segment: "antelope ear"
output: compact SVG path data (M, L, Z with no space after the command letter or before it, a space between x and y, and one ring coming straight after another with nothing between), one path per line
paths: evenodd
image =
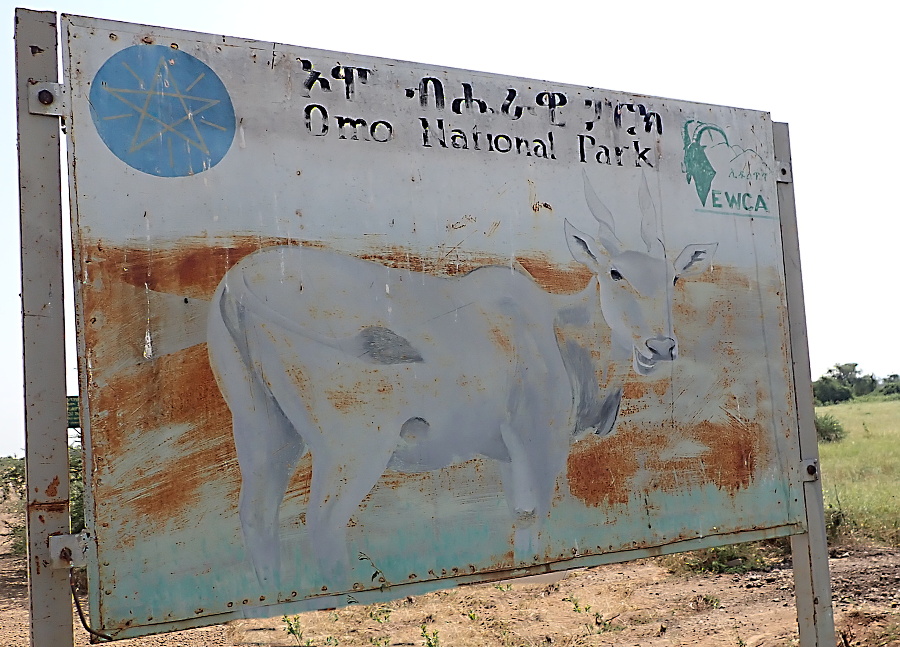
M609 257L607 251L600 246L595 239L574 227L568 220L564 220L564 226L566 241L570 252L575 260L584 265L596 273L600 272L601 264L601 258Z
M641 186L639 192L639 203L642 215L641 226L641 236L647 248L647 252L651 253L655 250L660 253L663 253L663 246L660 238L661 234L660 229L659 217L652 199L645 173L642 175Z
M687 245L674 262L674 267L676 276L681 277L698 275L708 269L718 245L718 243L706 243L704 244L693 244Z
M599 241L606 249L611 254L617 254L623 251L624 247L617 237L614 230L615 226L613 215L597 196L592 187L585 171L582 171L584 185L585 199L590 211L598 223L599 229Z

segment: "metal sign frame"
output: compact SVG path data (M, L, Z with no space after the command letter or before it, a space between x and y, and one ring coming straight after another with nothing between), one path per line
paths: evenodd
M16 11L17 104L22 268L22 315L24 354L28 554L31 645L73 645L71 597L67 569L51 569L50 536L70 533L65 373L62 228L59 116L47 116L45 110L55 102L53 92L45 86L38 90L38 83L56 84L58 59L56 13L21 10Z
M72 630L67 569L76 559L80 544L64 536L69 530L64 362L64 315L62 303L62 262L59 145L59 117L66 114L64 87L57 83L57 14L19 9L16 14L16 33L22 259L22 281L28 493L29 578L32 610L32 645L72 645ZM508 570L495 575L505 577L625 560L758 539L802 531L791 536L801 647L832 644L834 633L821 484L818 478L818 455L810 388L810 376L787 124L774 124L774 146L778 170L778 194L786 285L786 294L800 452L798 469L804 474L802 505L807 519L804 527L748 531L695 539L658 546L571 560L561 563ZM158 625L158 632L225 621L236 614L224 614ZM360 593L360 602L384 600L391 594L376 590ZM483 581L484 577L459 577L456 582ZM423 583L422 591L435 587Z

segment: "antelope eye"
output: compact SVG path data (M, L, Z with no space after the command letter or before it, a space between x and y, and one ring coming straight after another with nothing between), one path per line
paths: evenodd
M623 279L624 278L621 273L617 270L615 269L611 269L610 272L610 276L614 281L618 281Z

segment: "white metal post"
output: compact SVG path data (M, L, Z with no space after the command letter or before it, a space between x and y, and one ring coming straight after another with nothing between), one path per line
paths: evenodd
M31 643L32 647L72 647L73 643L72 605L67 569L51 568L49 536L70 532L66 411L60 151L60 118L48 115L63 98L55 87L57 80L57 21L55 13L17 9L15 35L17 74L17 94L22 272L22 300L26 441L27 511Z
M832 647L836 645L824 515L823 493L819 476L817 436L815 430L805 313L791 163L788 124L774 123L774 140L778 179L778 194L784 256L786 287L799 432L800 457L804 478L803 495L807 526L807 533L792 536L792 552L800 643L801 647Z

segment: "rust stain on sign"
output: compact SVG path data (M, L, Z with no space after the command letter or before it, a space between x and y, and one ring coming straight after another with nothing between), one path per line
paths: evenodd
M230 415L209 366L204 343L145 363L135 360L132 366L117 373L101 388L93 388L92 435L99 469L105 457L120 455L140 440L143 432L166 425L187 424L190 430L176 441L178 451L170 464L158 470L152 487L140 480L147 475L139 471L129 501L138 513L163 519L178 517L198 499L198 489L211 472L227 470L235 498L239 480L230 428ZM146 320L146 303L139 287L207 300L226 271L252 251L276 245L298 245L296 241L276 238L234 237L220 243L197 237L149 249L139 246L115 247L99 242L89 248L90 283L84 287L85 310L104 317L85 326L89 345L97 349L107 348L102 338L110 329L131 340L136 358ZM590 505L625 504L633 494L631 482L641 466L637 456L649 452L644 468L661 475L655 485L664 489L692 483L711 483L730 491L749 485L758 462L769 455L760 444L765 432L755 424L736 420L729 423L704 422L681 432L712 449L701 458L663 460L651 457L654 449L667 446L667 435L624 426L615 436L593 445L575 446L568 460L568 475L573 494ZM501 258L471 258L466 262L450 262L440 256L425 257L396 246L362 256L393 267L446 275L504 262ZM585 287L589 276L583 271L550 263L542 253L516 257L516 261L547 291L572 292ZM637 414L649 407L646 398L663 397L671 387L669 379L625 382L622 415ZM394 387L382 377L377 389L360 383L324 392L337 409L373 406L378 395ZM718 267L697 279L696 283L714 283L723 294L736 286L752 288L745 276L726 267ZM710 326L727 334L736 323L730 302L725 297L713 298L706 315ZM731 369L741 370L735 349L720 340L715 347L723 388L732 384ZM300 467L293 477L290 497L308 496L309 468ZM676 300L674 316L687 320L698 316L698 306L690 300ZM509 337L496 325L491 331L492 338L507 354L513 353ZM299 391L308 391L311 385L305 376L291 374ZM148 401L147 385L161 396ZM763 404L768 394L758 389L757 400Z
M230 484L231 497L236 501L240 478L236 468L234 443L227 431L232 416L217 387L209 365L205 345L199 345L174 354L163 356L114 375L103 388L91 388L98 414L91 417L91 430L97 474L97 498L111 497L119 500L137 515L149 516L161 523L186 515L197 502L203 485L213 480L223 479ZM103 476L113 465L106 465L110 459L142 452L156 453L162 462L156 463L139 461L132 472L116 482L107 483ZM167 444L169 451L161 452L153 437L160 429L174 427L186 429ZM154 398L147 398L148 388L154 393Z
M117 483L116 495L135 487L126 497L141 515L158 515L160 520L177 517L195 502L205 474L217 471L217 465L231 465L229 479L234 496L240 480L234 467L235 455L230 432L230 415L209 368L204 344L148 361L141 357L148 323L158 330L170 324L158 312L148 312L146 290L191 299L209 299L225 271L249 254L267 246L298 244L293 240L247 236L214 242L197 236L148 248L142 243L118 247L99 241L88 245L84 260L89 280L83 286L84 311L91 314L83 330L95 364L120 365L120 370L88 386L92 403L91 431L96 468L102 477L104 461L134 450L149 431L163 426L188 425L191 430L178 441L180 456L154 472L155 485L148 486L145 470L137 470L135 484ZM368 256L387 265L441 274L469 271L483 265L509 262L500 258L473 258L468 265L451 263L439 255L429 259L398 248ZM586 278L570 267L557 267L538 254L516 259L544 289L570 293L586 283ZM379 394L393 386L385 383L377 388L333 389L328 395L337 408L368 406L359 393ZM509 338L498 329L494 331L494 340L512 354ZM308 380L292 375L300 391L308 392ZM103 478L98 478L98 498L105 496ZM147 388L160 396L147 399ZM302 469L295 478L303 480Z
M285 497L285 502L289 504L295 504L305 509L308 504L311 484L312 467L310 454L307 454L301 458L295 471L289 483ZM301 513L298 523L303 523L303 518L305 518L305 513Z
M273 246L295 246L327 248L322 242L273 237L249 236L233 236L226 239L212 239L196 236L170 241L154 241L152 248L141 240L128 245L112 245L101 240L86 246L87 252L84 259L89 278L88 286L96 279L97 273L141 289L207 300L211 298L225 272L251 253ZM546 254L537 251L519 254L512 258L495 255L465 253L454 249L435 248L426 253L399 246L381 246L358 254L359 258L378 262L388 267L441 276L465 274L485 265L509 266L511 262L533 278L545 291L562 294L574 294L585 288L591 276L590 271L578 263L559 264L551 262Z
M181 419L190 422L189 430L175 441L171 458L161 471L156 482L137 494L133 502L138 513L161 519L175 517L188 511L199 500L201 486L213 480L224 479L232 483L232 495L236 501L238 477L235 461L236 455L233 440L222 432L230 422L231 416L219 394L205 355L206 347L196 346L177 356L163 358L158 362L176 364L169 374L179 377L164 392L176 394L169 402L163 401L160 407L169 421ZM197 402L205 403L198 408Z
M546 292L562 294L576 294L586 287L592 275L589 269L578 263L570 263L562 266L551 262L545 254L536 253L517 257L517 261L525 270Z
M761 383L748 388L741 376L757 358L744 345L748 327L758 324L750 300L734 300L735 289L755 296L759 290L776 290L779 283L774 273L761 272L758 283L729 267L718 267L698 277L694 284L676 286L673 312L686 355L702 353L702 372L655 380L630 379L624 384L620 427L612 437L576 444L568 457L567 472L572 494L591 506L625 505L644 490L681 491L709 484L733 494L749 486L754 479L769 471L775 456L770 430L756 419L770 416L772 395ZM681 412L677 419L696 417L698 422L673 427L658 419L651 425L652 412L665 408ZM688 387L684 380L695 385L702 379L708 384L708 401L687 402L681 396ZM684 324L705 318L705 327L691 329Z
M92 283L84 287L86 310L103 316L87 329L94 351L130 355L131 361L102 385L91 388L94 399L92 433L101 474L105 458L140 451L156 429L184 425L188 429L171 442L171 451L152 469L137 467L131 480L121 480L107 490L103 478L98 479L99 497L117 498L137 514L162 522L188 523L187 516L200 500L202 485L223 475L229 484L231 501L236 501L239 482L229 413L210 369L205 343L147 361L140 356L147 320L145 289L191 298L208 299L224 272L247 255L265 247L298 244L284 238L234 237L213 246L204 238L190 238L148 249L139 245L116 248L99 242L89 262ZM488 264L508 264L508 259L471 257L467 263L451 262L437 249L433 257L420 256L400 248L364 255L388 266L413 269L439 275L463 273ZM378 384L359 382L323 391L335 408L343 410L376 406L378 398L395 386L376 373L372 377ZM515 259L546 289L573 291L586 283L586 278L567 267L556 267L540 254ZM288 498L308 498L310 467L301 463L293 478ZM492 330L493 339L510 357L515 353L508 335L498 326ZM291 372L299 393L310 391L309 379ZM160 397L146 398L148 388ZM402 482L412 477L398 476L395 480ZM114 330L117 340L106 339Z
M511 357L513 356L515 350L509 335L506 331L499 326L495 326L490 329L490 336L496 346L507 355Z
M758 424L747 421L737 421L733 424L705 422L678 431L677 437L694 441L709 449L698 456L663 458L663 452L673 444L673 430L653 431L626 424L614 437L573 449L568 460L567 476L572 495L591 506L625 505L646 491L655 489L670 492L711 484L732 494L749 485L754 477L758 464L770 461L770 449L766 444L764 431ZM639 472L649 475L647 481L639 480Z
M154 241L152 247L140 240L128 245L112 245L100 240L88 246L88 252L84 259L90 279L98 271L115 281L119 281L141 288L145 288L159 292L209 300L225 272L249 254L263 248L276 245L297 246L299 242L291 239L255 236L238 236L214 240L196 236L182 238L175 241Z
M670 387L670 382L667 380L656 380L649 382L642 382L632 381L626 382L623 391L623 397L627 400L643 398L651 392L660 397L664 395Z
M364 375L367 379L358 381L346 388L325 389L325 395L335 408L341 411L347 411L352 409L363 410L377 406L380 399L394 390L394 384L377 371L365 371Z
M57 496L60 483L60 480L58 476L54 476L53 480L51 482L46 489L45 493L48 498L54 498Z

